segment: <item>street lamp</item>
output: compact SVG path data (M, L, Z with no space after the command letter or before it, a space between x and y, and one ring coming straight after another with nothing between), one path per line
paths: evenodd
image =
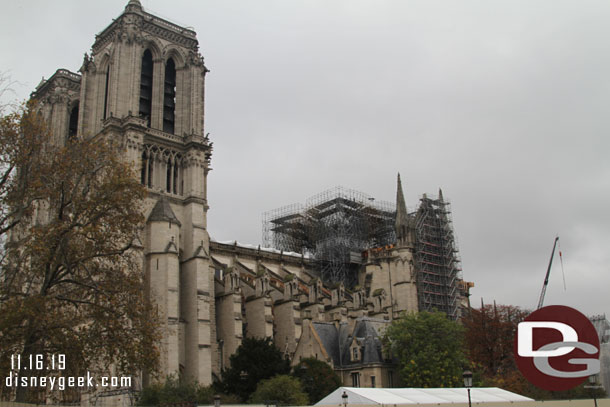
M468 397L468 401L469 407L472 407L471 402L471 398L470 389L472 386L472 379L473 375L471 371L464 371L463 376L464 384L467 389Z
M348 396L346 392L347 391L344 391L341 397L342 397L343 405L345 407L347 407L348 401Z

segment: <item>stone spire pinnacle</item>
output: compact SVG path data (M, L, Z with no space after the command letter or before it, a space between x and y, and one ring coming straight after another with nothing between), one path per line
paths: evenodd
M405 201L401 181L400 175L398 172L397 181L397 186L396 209L396 218L395 225L396 235L398 243L406 243L408 239L408 234L409 222L406 204Z
M443 193L441 188L439 188L438 199L440 202L444 202L444 200Z
M126 11L136 11L136 10L140 11L142 10L142 6L139 0L129 0L129 1L126 7L125 8Z

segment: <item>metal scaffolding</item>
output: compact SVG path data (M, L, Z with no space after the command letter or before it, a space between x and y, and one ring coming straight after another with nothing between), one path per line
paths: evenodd
M327 282L342 282L349 287L357 283L357 271L362 259L361 252L368 248L394 243L396 239L394 227L395 217L395 204L383 201L378 201L366 194L354 190L336 187L309 198L304 205L294 204L263 213L263 245L282 250L308 254L317 261L318 269L323 280Z
M459 306L458 301L460 262L452 225L450 205L440 194L438 199L433 199L424 194L420 201L420 205L416 214L416 253L418 294L419 306L419 311L431 311L435 310L444 312L453 319L457 319Z

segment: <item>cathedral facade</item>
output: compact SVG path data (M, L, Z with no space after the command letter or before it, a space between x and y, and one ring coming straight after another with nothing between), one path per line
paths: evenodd
M382 357L378 339L387 323L402 313L431 308L434 304L426 299L435 283L419 272L420 261L433 262L433 252L428 258L418 257L417 218L407 213L401 185L398 179L393 244L362 250L354 282L348 286L341 281L330 283L321 278L316 259L304 254L275 249L211 241L206 222L208 208L207 181L212 155L212 143L205 134L204 93L207 70L199 50L195 32L155 16L144 10L138 0L130 0L122 14L98 34L78 73L61 69L39 85L33 95L53 130L56 143L64 143L69 137L109 137L124 145L126 159L138 168L141 182L149 189L144 207L147 223L142 238L143 270L150 297L158 307L162 322L160 372L164 375L175 375L209 385L229 363L229 358L236 350L244 337L273 338L275 345L295 364L301 357L316 357L331 363L347 385L392 386L394 382L391 362ZM328 350L337 340L345 350ZM458 281L452 281L451 289L459 288ZM453 293L452 302L461 298Z

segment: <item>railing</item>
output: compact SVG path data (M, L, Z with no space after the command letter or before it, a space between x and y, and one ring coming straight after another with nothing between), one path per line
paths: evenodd
M60 74L66 76L70 77L69 78L79 82L81 81L81 75L74 73L66 69L58 69L56 72L56 74Z
M154 23L163 27L179 33L183 35L188 36L194 38L196 37L196 33L192 30L187 28L180 27L179 25L172 23L168 21L152 15L148 14L146 16L146 20Z
M182 143L185 139L181 136L164 132L156 129L151 128L147 128L146 131L147 134L156 137L170 140Z

